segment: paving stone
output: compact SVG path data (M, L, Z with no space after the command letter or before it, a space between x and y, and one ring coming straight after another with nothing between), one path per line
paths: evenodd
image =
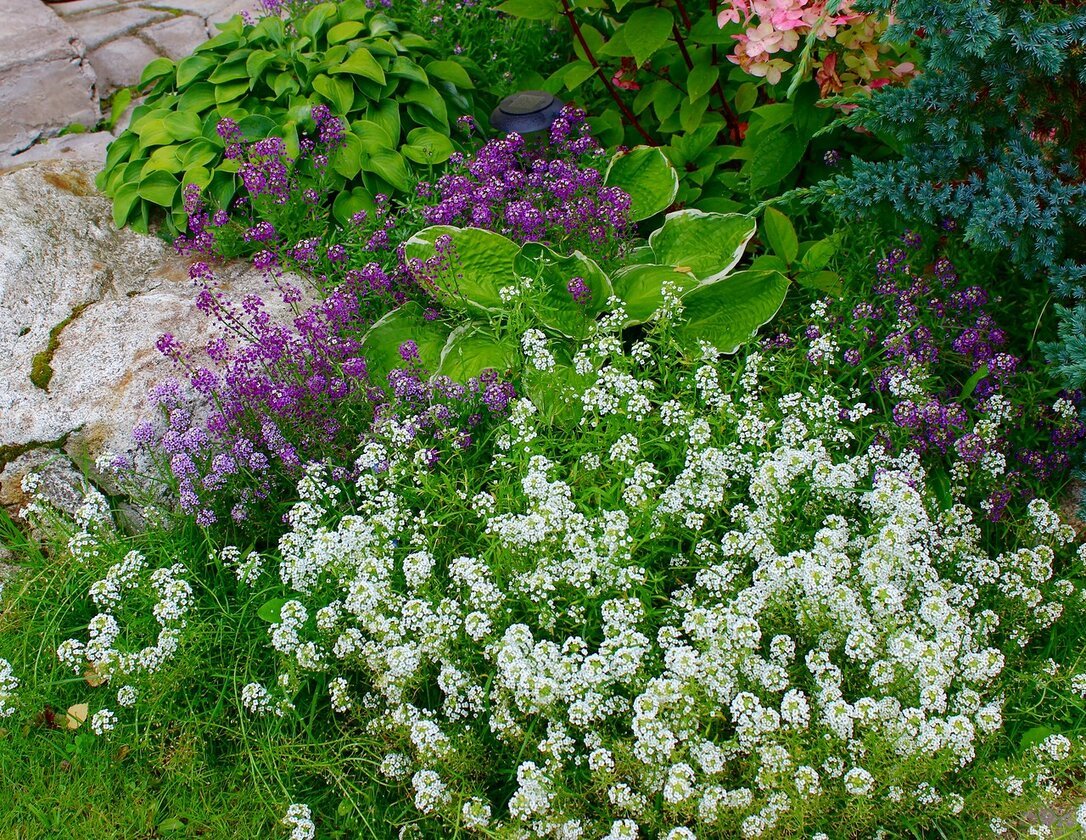
M147 64L159 56L148 44L134 36L126 36L105 44L87 55L88 61L93 65L98 76L98 95L104 98L119 88L136 84Z
M88 161L100 166L104 164L107 146L115 138L107 131L88 133L72 134L54 138L42 143L36 144L26 151L7 159L0 159L0 166L8 168L38 161L59 160Z
M75 123L92 127L100 117L95 89L95 73L84 57L83 45L71 28L39 0L0 0L0 115L0 158L26 149L39 138L56 134L62 127Z
M72 2L59 3L50 5L50 8L57 14L63 18L109 7L117 8L122 5L121 0L76 0Z
M246 11L253 13L256 11L258 4L257 0L236 0L225 5L217 11L208 15L208 23L213 35L216 33L214 24L224 22L239 14Z
M179 10L192 13L201 17L205 18L220 11L230 5L234 0L151 0L141 5L151 8L171 10Z
M142 36L149 41L164 55L176 61L190 55L197 46L207 40L208 34L203 18L192 15L182 15L175 18L151 25L142 31Z
M148 25L171 17L170 13L162 10L147 9L131 5L83 15L70 16L66 20L76 31L88 51L92 50L126 35L134 33Z

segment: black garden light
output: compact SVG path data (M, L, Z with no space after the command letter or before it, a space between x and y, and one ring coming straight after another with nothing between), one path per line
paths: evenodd
M502 133L514 132L523 136L549 129L559 115L564 106L563 102L551 94L541 90L530 90L515 93L503 99L490 115L491 126Z

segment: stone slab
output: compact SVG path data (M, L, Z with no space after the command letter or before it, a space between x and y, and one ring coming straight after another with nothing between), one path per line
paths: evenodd
M142 37L150 42L163 55L177 61L191 54L193 50L208 38L207 28L202 17L191 15L182 15L175 18L151 25L142 31Z
M50 8L58 15L63 18L112 7L117 8L122 5L121 0L69 0L69 2L51 4Z
M167 11L142 8L134 5L127 5L82 15L69 16L66 20L78 34L88 51L93 50L126 35L130 35L151 24L171 17Z
M136 36L125 36L100 46L88 55L88 61L93 65L98 76L98 95L104 98L119 88L137 84L145 67L158 56L154 49Z
M26 149L38 139L55 134L64 127L75 123L91 127L100 119L93 68L85 61L83 45L71 28L39 0L0 0L0 115L0 158Z
M0 162L0 167L10 168L33 162L49 160L64 160L87 161L100 167L104 165L107 146L114 138L110 132L99 132L72 134L54 138L42 143L36 144L26 151Z

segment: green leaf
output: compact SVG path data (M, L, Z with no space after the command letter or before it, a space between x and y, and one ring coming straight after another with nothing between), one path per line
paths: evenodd
M247 62L243 60L239 60L219 65L207 80L214 84L219 84L249 78L249 73L246 66Z
M163 833L170 833L185 829L186 825L183 821L177 818L168 818L160 822L156 827L156 831Z
M734 274L719 282L700 286L686 293L682 298L684 309L682 319L673 325L674 335L692 354L698 352L698 341L708 341L724 354L734 353L762 326L772 320L783 304L789 284L787 278L779 272L765 271L742 271Z
M552 0L507 0L496 7L496 11L514 17L530 20L549 20L559 15L561 11L559 4Z
M322 74L315 77L312 83L314 90L331 104L335 113L342 115L348 114L354 101L354 87L349 81L342 79L335 79Z
M654 264L638 264L624 267L615 272L612 278L615 294L624 301L627 315L626 326L648 322L663 303L662 289L665 283L675 284L679 295L694 288L699 284L697 280L691 273L679 271L674 267Z
M281 620L281 612L283 605L287 603L290 599L284 598L275 598L267 601L258 609L257 616L262 620L268 623L279 623Z
M564 86L570 91L574 90L595 74L596 70L591 64L585 61L576 61L567 66L562 77Z
M500 339L490 330L480 325L468 323L454 329L442 350L436 373L463 384L487 370L495 370L502 375L516 367L519 360L519 348L514 341Z
M269 117L261 115L251 114L238 121L238 127L243 139L247 142L252 142L263 139L273 135L279 127L278 123Z
M437 254L436 241L442 237L448 237L447 255L442 266L422 281L430 284L430 291L440 301L451 307L469 311L498 312L503 306L499 290L511 285L515 278L514 261L520 249L515 243L498 233L478 228L459 228L448 226L432 226L419 231L404 244L406 259L428 261Z
M356 37L365 27L363 23L356 21L345 21L335 25L328 30L327 37L328 44L339 44L350 40Z
M401 133L401 121L398 104L395 100L389 99L378 103L369 105L366 110L366 118L382 126L394 143L398 143Z
M353 179L361 170L363 152L362 141L353 133L347 133L344 138L344 143L336 152L332 161L333 170L348 180Z
M836 237L831 236L810 244L800 260L801 267L808 271L818 271L826 268L838 250L838 242Z
M435 60L426 65L426 72L432 76L451 82L461 89L469 90L475 87L466 70L457 62L449 60Z
M265 50L254 50L248 57L246 61L246 68L247 74L250 78L250 88L252 88L260 78L265 70L277 57L276 53Z
M401 78L405 78L425 84L429 84L429 78L424 69L411 59L404 56L396 56L386 71L387 76Z
M154 170L164 170L173 172L180 168L179 147L174 145L160 147L154 150L149 157L143 171L145 173Z
M401 152L404 156L416 163L424 165L428 164L435 165L445 162L454 153L454 148L449 138L444 134L425 127L418 127L409 132L407 138L407 144L402 147Z
M719 70L717 66L711 64L695 65L687 77L687 91L690 101L696 100L708 93L719 79Z
M647 59L666 43L672 32L674 21L670 11L656 7L647 7L636 10L621 28L623 38L638 67L644 64Z
M362 168L366 171L374 173L389 183L392 187L401 192L406 191L410 185L410 180L403 156L396 151L388 150L375 152L363 159Z
M678 192L679 180L677 171L659 147L638 146L623 154L617 154L612 158L605 175L606 186L621 188L631 196L630 218L634 221L643 220L665 209L672 204Z
M198 82L190 86L180 97L177 104L177 111L190 111L196 113L202 113L215 106L215 86L208 82Z
M372 80L382 85L386 84L386 79L384 71L370 52L365 47L358 47L346 61L336 67L330 69L328 73L337 74L347 74L358 75Z
M138 193L140 197L155 204L168 208L172 205L180 187L179 179L169 171L155 170L149 172L140 179Z
M763 223L768 243L775 254L780 257L789 265L795 260L798 254L799 246L798 237L790 219L783 213L775 208L768 206L763 217Z
M137 185L133 183L126 183L121 185L114 196L113 209L113 219L116 227L120 228L127 224L133 210L140 199Z
M551 343L550 349L555 359L554 368L542 372L530 367L523 372L523 380L527 394L536 407L545 422L574 425L578 423L583 413L583 403L578 397L597 376L593 373L583 376L578 374L572 363L570 349L564 343Z
M149 63L142 72L137 86L142 89L152 82L158 79L163 78L173 73L175 69L175 65L173 61L167 58L157 58Z
M596 316L604 311L613 291L609 278L596 262L578 250L569 255L563 255L539 243L529 242L522 246L514 261L514 269L518 275L536 280L538 284L530 303L531 311L543 325L566 336L579 340L587 337ZM577 303L569 292L568 285L575 276L584 280L590 295L584 303Z
M174 140L181 141L196 139L202 136L203 122L195 111L178 111L165 116L164 123L166 129Z
M830 271L821 271L809 272L801 271L795 275L795 281L799 285L838 297L843 296L843 285L840 277L837 273Z
M297 26L298 32L307 36L315 42L328 20L336 15L338 9L334 3L322 3L311 10Z
M1024 752L1041 742L1050 735L1057 733L1059 731L1049 726L1040 725L1031 728L1022 734L1019 745L1020 752Z
M356 187L349 191L340 191L333 203L333 216L346 229L351 223L351 217L360 211L364 211L372 215L376 206L372 197L362 187Z
M229 103L247 94L249 90L249 85L247 77L238 80L217 85L215 88L215 96L216 104L219 106Z
M756 230L756 222L750 217L738 214L708 213L691 208L670 213L666 216L663 226L650 235L649 242L657 263L678 267L682 271L689 271L703 284L711 283L723 277L737 265Z
M971 396L982 379L986 378L989 374L989 369L987 365L982 365L964 384L958 397L959 401L965 399Z
M141 149L146 149L152 146L166 145L172 142L173 138L166 126L164 118L143 118L134 130L139 137Z
M118 90L113 96L110 103L110 113L107 124L110 129L113 129L132 101L132 88L125 87Z
M380 318L367 332L362 340L362 350L365 357L371 382L383 386L391 370L408 366L399 353L400 346L406 341L414 341L418 347L420 363L425 371L433 371L437 368L450 331L443 322L426 320L423 307L415 301L409 301Z
M736 112L740 114L749 112L754 107L757 102L759 89L756 84L749 82L744 82L737 90L734 97L734 107Z
M785 130L764 132L755 145L750 164L750 185L752 191L759 191L778 184L798 165L806 150L807 143L793 131Z

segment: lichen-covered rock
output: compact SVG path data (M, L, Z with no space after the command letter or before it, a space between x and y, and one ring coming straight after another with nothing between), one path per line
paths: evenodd
M199 348L218 333L216 324L193 305L197 289L188 276L188 265L161 239L113 227L110 201L93 188L94 165L69 162L41 162L0 175L0 358L0 468L20 453L46 445L61 448L79 463L92 464L101 453L131 454L131 428L152 416L145 397L150 386L174 374L172 364L154 349L159 335L168 332L190 347ZM236 299L253 292L265 296L271 316L291 314L269 291L265 277L243 263L219 271L223 294Z
M82 525L112 528L114 523L104 497L62 451L42 448L30 451L10 461L0 473L0 503L16 521L30 526L32 537L41 540L53 534L59 521L66 523L76 522Z

